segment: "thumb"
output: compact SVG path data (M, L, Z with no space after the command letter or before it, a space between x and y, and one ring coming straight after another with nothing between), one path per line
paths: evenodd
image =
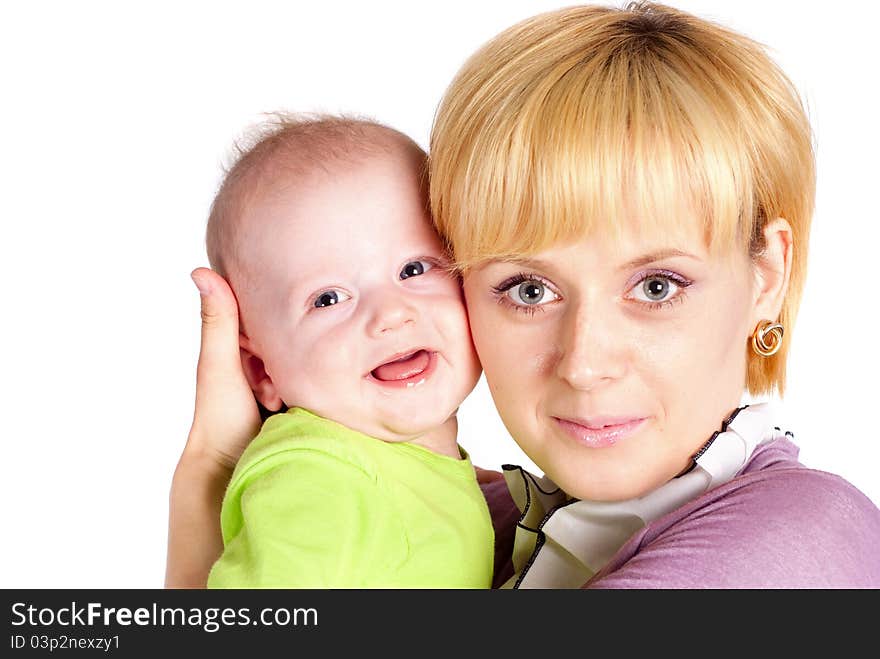
M201 294L201 345L197 365L195 406L192 426L187 444L217 456L223 465L232 468L246 445L259 429L260 415L255 399L242 369L239 336L239 314L235 295L224 278L207 268L198 268L190 274Z
M224 278L212 270L202 267L194 270L190 275L199 290L201 301L201 344L198 365L198 377L200 384L204 385L215 377L224 377L241 372L239 345L239 319L237 302L233 292Z

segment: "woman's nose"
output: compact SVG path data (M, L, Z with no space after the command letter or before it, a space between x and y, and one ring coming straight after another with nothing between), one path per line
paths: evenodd
M626 371L622 338L615 330L608 318L603 318L595 312L591 316L583 309L578 309L564 324L559 343L559 351L556 366L556 375L575 389L586 391L597 388L620 378Z

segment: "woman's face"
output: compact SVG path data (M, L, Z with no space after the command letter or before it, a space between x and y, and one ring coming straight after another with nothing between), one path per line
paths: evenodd
M619 242L598 234L512 262L493 260L467 273L464 284L472 334L493 398L509 432L531 459L572 497L599 500L619 500L641 495L688 468L691 458L741 400L745 382L747 341L761 316L761 273L742 248L718 256L710 253L694 221L694 230L662 239L648 238L633 229L625 230Z

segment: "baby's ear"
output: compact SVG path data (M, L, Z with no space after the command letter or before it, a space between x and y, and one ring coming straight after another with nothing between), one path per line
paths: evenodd
M252 344L247 336L240 334L240 354L242 367L246 378L257 400L262 405L268 410L274 412L279 411L284 404L271 378L266 371L262 359L255 354Z

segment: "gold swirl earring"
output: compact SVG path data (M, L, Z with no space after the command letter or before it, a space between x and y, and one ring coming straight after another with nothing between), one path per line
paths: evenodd
M784 328L782 324L773 322L769 320L763 320L758 323L752 335L752 349L758 355L764 357L769 357L775 354L780 349L784 333Z

